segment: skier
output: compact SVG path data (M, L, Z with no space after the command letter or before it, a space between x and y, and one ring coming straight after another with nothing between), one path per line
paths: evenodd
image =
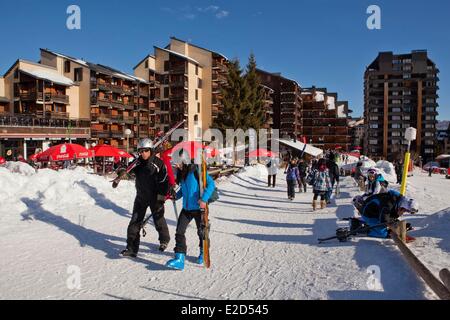
M299 170L297 166L296 159L292 159L285 172L285 174L287 174L286 178L287 184L288 199L292 201L295 197L295 187L297 183L298 182L300 186L300 177Z
M138 152L140 155L138 159L139 164L129 172L136 176L136 189L137 193L135 199L132 217L127 230L127 248L120 253L124 256L136 257L139 249L140 239L140 232L147 208L150 207L153 217L154 224L159 236L160 245L159 250L164 252L170 240L169 230L164 215L164 205L168 189L168 182L167 171L164 162L156 156L153 143L150 139L146 138L141 140L138 145Z
M279 167L279 160L274 156L272 156L266 166L268 173L268 187L272 187L275 188L276 181L276 177Z
M185 233L188 226L192 219L194 219L197 227L197 233L199 237L199 243L200 253L196 263L203 264L203 236L202 213L215 189L215 185L213 180L209 174L207 174L207 180L203 195L200 198L200 192L198 166L192 163L188 164L184 163L177 173L177 182L181 187L176 195L176 199L183 198L183 207L178 220L175 238L176 244L174 250L175 254L175 258L170 260L166 263L167 266L178 270L183 270L187 250Z
M401 184L402 178L402 165L401 161L397 161L394 166L397 180L397 184Z
M383 193L387 192L388 183L384 178L382 174L378 172L375 168L370 168L367 173L367 183L365 193L362 197L368 197L376 194Z
M303 158L299 160L299 162L298 166L300 178L299 185L299 191L302 192L302 187L303 187L305 194L307 191L307 187L306 178L308 169L308 165L306 163Z
M317 169L314 169L313 176L313 191L314 195L312 205L314 210L316 210L317 206L316 202L320 194L321 200L321 209L324 209L326 206L326 193L331 190L331 185L329 173L326 164L326 160L322 158L318 161L317 165Z
M418 204L414 199L410 199L403 196L397 191L393 190L390 190L386 193L382 193L369 197L364 203L362 210L362 222L369 226L374 226L381 223L385 223L388 224L393 222L403 215L406 211L412 214L418 213ZM388 238L389 235L387 226L382 226L373 228L368 232L368 236L382 238Z
M335 183L339 184L339 180L340 174L338 165L336 164L334 155L332 153L329 155L329 159L326 162L327 167L329 171L329 174L331 186L331 190L327 192L326 197L327 204L331 204L331 199L332 191L334 187Z

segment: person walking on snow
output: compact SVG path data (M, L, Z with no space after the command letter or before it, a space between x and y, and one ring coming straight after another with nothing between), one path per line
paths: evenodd
M333 190L335 183L339 184L339 176L340 178L339 168L335 161L335 157L331 153L329 157L329 158L326 162L327 167L329 171L329 174L331 186L331 190L328 191L326 195L326 200L327 204L331 204L331 198Z
M274 156L272 156L269 160L266 166L268 173L268 187L272 187L275 188L276 180L276 176L278 172L279 168L279 160Z
M145 215L148 207L150 207L153 217L154 224L159 236L160 245L159 250L163 251L167 248L170 238L168 227L164 215L164 205L168 191L168 180L166 167L163 161L157 157L151 140L147 138L140 141L138 145L138 152L140 155L138 159L139 163L130 173L134 174L136 178L136 196L133 209L132 217L127 230L127 248L120 253L124 256L136 257L139 249L140 239L140 232Z
M314 211L318 207L316 202L319 196L321 197L321 209L324 209L326 206L326 194L331 188L331 184L330 179L329 172L327 168L325 159L320 159L317 165L317 169L314 170L313 175L313 180L314 182L313 187L313 191L314 195L312 205Z
M307 192L307 186L306 179L308 168L308 166L304 160L305 159L300 159L299 162L298 166L300 178L299 185L299 191L302 192L302 186L305 193Z
M285 172L286 176L287 186L288 199L292 201L295 197L295 189L297 182L298 182L300 186L300 176L298 167L295 159L292 159Z
M200 191L198 170L198 166L194 164L188 164L184 163L181 168L177 173L177 184L181 186L180 190L176 193L176 199L183 198L183 207L178 220L175 238L176 244L174 250L175 254L175 258L168 261L165 266L179 270L183 270L187 249L185 233L188 226L192 219L194 219L197 227L197 232L199 239L199 243L200 253L197 260L197 264L203 264L203 237L204 227L202 224L202 214L215 189L215 185L214 181L209 174L206 174L206 185L204 189L203 195L200 195Z

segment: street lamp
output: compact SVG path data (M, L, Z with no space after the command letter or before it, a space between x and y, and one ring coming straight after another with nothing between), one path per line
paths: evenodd
M408 146L406 154L405 152L405 157L403 170L402 183L400 192L403 197L406 193L406 183L408 170L410 159L410 150L411 142L415 140L416 140L417 131L414 127L410 127L406 129L405 134L405 138L408 142Z
M97 173L96 169L95 156L95 152L96 151L92 150L93 160L93 167L95 175ZM91 145L92 148L95 148L96 144L94 141Z
M132 132L131 130L127 128L124 133L125 133L127 141L126 148L127 153L129 153L129 136L130 136ZM126 161L127 163L128 166L128 158L129 160L128 156Z

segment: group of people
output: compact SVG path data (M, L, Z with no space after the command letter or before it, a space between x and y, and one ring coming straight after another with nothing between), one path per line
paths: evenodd
M323 209L331 202L331 198L334 186L339 183L339 177L340 175L339 168L336 162L336 154L329 152L323 157L318 159L314 159L308 163L302 158L291 158L287 159L287 164L285 170L287 185L287 193L288 199L292 201L295 199L296 187L299 186L299 192L307 192L308 184L312 189L313 195L312 206L315 211L318 207L318 199L320 196L320 208ZM266 165L268 172L268 187L275 187L276 177L279 166L279 161L275 158L271 158Z
M359 218L352 218L350 226L352 230L361 230L369 236L381 238L387 238L391 235L389 227L407 212L413 214L418 212L418 203L414 199L408 198L402 195L397 191L389 188L389 184L378 169L374 168L368 169L366 173L363 173L362 164L358 162L354 177L359 186L361 181L365 181L364 193L353 198L352 201L360 216ZM413 241L413 237L407 236L407 241ZM410 223L407 228L411 229ZM398 182L402 180L397 177Z
M207 173L203 193L200 192L200 185L197 165L187 159L173 168L170 159L164 151L156 149L151 139L142 139L138 145L138 163L129 173L135 176L136 191L137 191L131 220L127 230L127 248L120 253L127 257L136 257L139 251L140 239L140 234L147 209L150 208L155 228L158 233L160 245L158 249L162 252L167 249L170 239L169 231L165 217L165 201L183 199L183 207L178 218L175 239L175 257L166 263L167 267L183 270L187 250L185 232L190 222L194 219L196 223L199 237L199 255L197 260L198 264L203 264L203 247L202 249L204 227L202 223L202 215L216 187L213 180ZM180 188L178 192L175 191L177 184Z

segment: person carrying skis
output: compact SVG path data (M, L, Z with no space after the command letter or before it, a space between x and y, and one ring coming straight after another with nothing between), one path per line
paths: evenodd
M317 162L317 167L312 174L314 183L313 184L313 191L314 195L312 205L314 211L318 207L316 202L319 196L321 197L321 209L324 209L326 206L326 193L331 189L331 185L329 173L328 169L326 165L326 160L323 158Z
M361 222L370 227L375 226L379 224L386 223L386 225L375 227L369 230L368 236L380 238L388 238L389 234L387 226L389 224L394 222L406 212L413 214L417 213L419 208L418 204L414 199L410 199L403 196L397 191L393 190L390 190L386 193L382 193L372 196L365 200L362 210Z
M197 260L197 264L203 264L203 237L204 227L202 221L202 213L211 197L215 189L215 185L214 181L209 174L206 174L206 185L204 189L203 195L200 195L199 174L198 165L185 162L177 172L177 184L181 186L180 190L176 193L176 199L183 198L183 207L178 220L175 238L176 244L174 250L175 254L175 258L168 261L165 266L179 270L183 270L187 249L185 233L188 226L192 219L194 219L197 227L197 232L199 239L199 243L200 253Z
M170 238L168 227L164 215L164 205L168 191L168 180L166 167L163 161L156 156L153 143L150 139L146 138L141 140L138 145L139 161L138 165L129 172L136 176L136 196L131 220L127 230L127 248L120 253L124 256L136 257L139 249L140 239L140 232L145 215L148 207L150 207L153 217L154 224L159 236L160 245L159 250L163 252L167 248Z
M276 176L278 172L279 168L279 160L274 156L272 156L266 165L266 166L268 173L268 187L272 187L275 188L276 180Z
M300 178L299 183L299 191L302 192L302 186L305 193L307 192L307 187L306 178L308 169L308 165L307 164L302 157L299 161L298 166Z
M332 193L335 183L339 184L339 179L340 175L339 168L335 161L335 156L331 153L328 160L326 161L326 165L329 171L329 174L331 186L331 190L327 191L326 198L327 205L331 203L331 199Z
M292 159L285 172L286 176L287 186L288 199L292 201L293 200L295 199L295 187L297 183L298 182L300 186L300 179L299 168L298 170L296 159Z

